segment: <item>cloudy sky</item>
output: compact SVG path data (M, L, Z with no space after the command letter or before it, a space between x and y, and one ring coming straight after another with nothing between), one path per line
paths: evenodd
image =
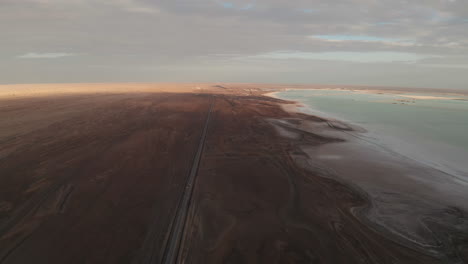
M207 82L325 83L330 84L354 84L448 88L468 88L468 0L226 0L0 0L0 83L95 82L156 82L160 81Z

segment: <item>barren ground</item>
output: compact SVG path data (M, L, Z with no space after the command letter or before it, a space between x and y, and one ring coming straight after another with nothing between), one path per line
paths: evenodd
M185 84L179 85L120 85L113 89L111 85L83 85L46 87L20 86L0 95L0 263L147 263L149 259L157 263L161 261L170 228L190 170L210 104L214 100L213 111L189 209L189 214L179 254L179 262L202 263L442 263L437 256L397 242L354 216L350 208L365 208L369 202L365 195L337 181L323 176L320 170L314 171L297 165L297 158L306 157L298 145L318 146L340 140L304 131L292 131L300 136L294 140L281 135L272 123L276 120L326 122L319 118L286 112L278 105L281 101L260 95L275 88L259 89L249 84L236 87ZM467 249L460 246L460 256L466 257Z

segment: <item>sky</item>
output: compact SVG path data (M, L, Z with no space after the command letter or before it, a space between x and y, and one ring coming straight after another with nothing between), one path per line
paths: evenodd
M468 0L220 0L0 0L0 83L123 82L242 82L312 84L339 84L468 89Z

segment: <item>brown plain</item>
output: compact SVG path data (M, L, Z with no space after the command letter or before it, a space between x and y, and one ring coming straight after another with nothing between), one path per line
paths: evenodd
M437 257L396 242L358 219L350 212L350 208L365 206L368 201L365 196L336 181L322 176L319 171L306 170L298 166L289 153L299 154L298 143L318 146L337 140L304 132L298 140L287 139L278 134L269 120L274 119L325 121L319 118L285 112L279 105L289 103L261 95L282 88L276 85L234 84L59 84L53 85L0 85L0 263L143 263L160 261L174 214L190 170L210 103L214 100L214 106L192 200L179 258L180 262L205 263L441 263Z

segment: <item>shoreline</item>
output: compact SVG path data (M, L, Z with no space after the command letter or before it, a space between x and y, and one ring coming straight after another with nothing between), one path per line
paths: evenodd
M383 232L389 232L401 243L418 247L423 251L431 251L437 248L437 235L431 236L439 231L432 230L428 234L420 231L426 228L421 219L430 217L447 228L456 224L447 220L448 216L440 213L446 207L454 206L468 213L468 207L462 201L468 199L464 187L457 186L457 182L443 183L446 178L445 172L429 166L417 160L410 160L402 154L388 149L384 146L366 140L356 134L363 132L355 129L343 130L333 128L328 123L334 120L322 115L318 115L319 118L327 120L328 129L323 127L301 125L301 129L321 135L342 138L343 142L321 145L321 147L301 147L308 156L308 163L313 163L315 168L320 167L333 171L334 177L369 198L369 207L360 210L364 214L358 213L362 217L361 221L367 221ZM291 101L287 99L288 103L280 106L286 111L295 114L315 115L316 111L305 106L299 101ZM392 178L392 181L370 177L355 176L369 173L367 169L361 168L370 168L381 177ZM285 100L274 93L270 93L266 95ZM396 209L400 211L400 215L390 214ZM347 127L359 128L346 121ZM415 178L409 174L420 175ZM436 184L440 184L444 188L439 188ZM397 185L393 182L398 178ZM447 195L450 190L454 193ZM463 228L458 232L465 232ZM389 197L387 193L393 193Z
M468 91L464 91L460 90L450 92L441 90L416 90L406 89L402 88L401 90L383 89L365 89L337 88L330 88L325 87L321 88L286 88L280 91L270 92L265 94L265 96L270 96L275 98L279 98L276 94L283 92L292 91L305 91L309 90L318 91L322 90L327 91L332 91L355 92L363 94L390 94L402 97L411 99L426 100L436 100L440 99L453 100L467 100L468 95ZM411 93L431 94L429 95L411 95Z
M411 142L410 137L402 137L402 133L394 135L389 133L385 134L381 127L372 124L367 126L359 124L348 118L343 117L343 115L325 112L305 104L300 100L296 101L289 99L282 98L276 94L280 92L271 93L272 97L278 99L289 100L294 103L283 108L288 111L297 112L319 116L328 120L346 124L351 127L360 132L367 132L360 136L363 141L371 141L375 144L384 149L395 154L401 155L424 165L443 172L455 178L464 184L468 184L467 175L468 177L468 167L465 166L466 164L458 160L454 161L443 159L441 155L437 156L429 154L425 154L421 156L421 153L431 153L440 149L435 149L436 144L446 152L450 151L464 155L460 153L461 149L457 149L450 145L441 141L430 144L424 144L422 143L405 145L400 142ZM453 100L457 101L462 100L468 100L468 97L464 98L435 96L418 95L396 94L403 98L411 98L421 100ZM293 91L305 91L301 90L293 89ZM425 146L425 148L419 149L420 146ZM377 95L382 93L373 93Z

